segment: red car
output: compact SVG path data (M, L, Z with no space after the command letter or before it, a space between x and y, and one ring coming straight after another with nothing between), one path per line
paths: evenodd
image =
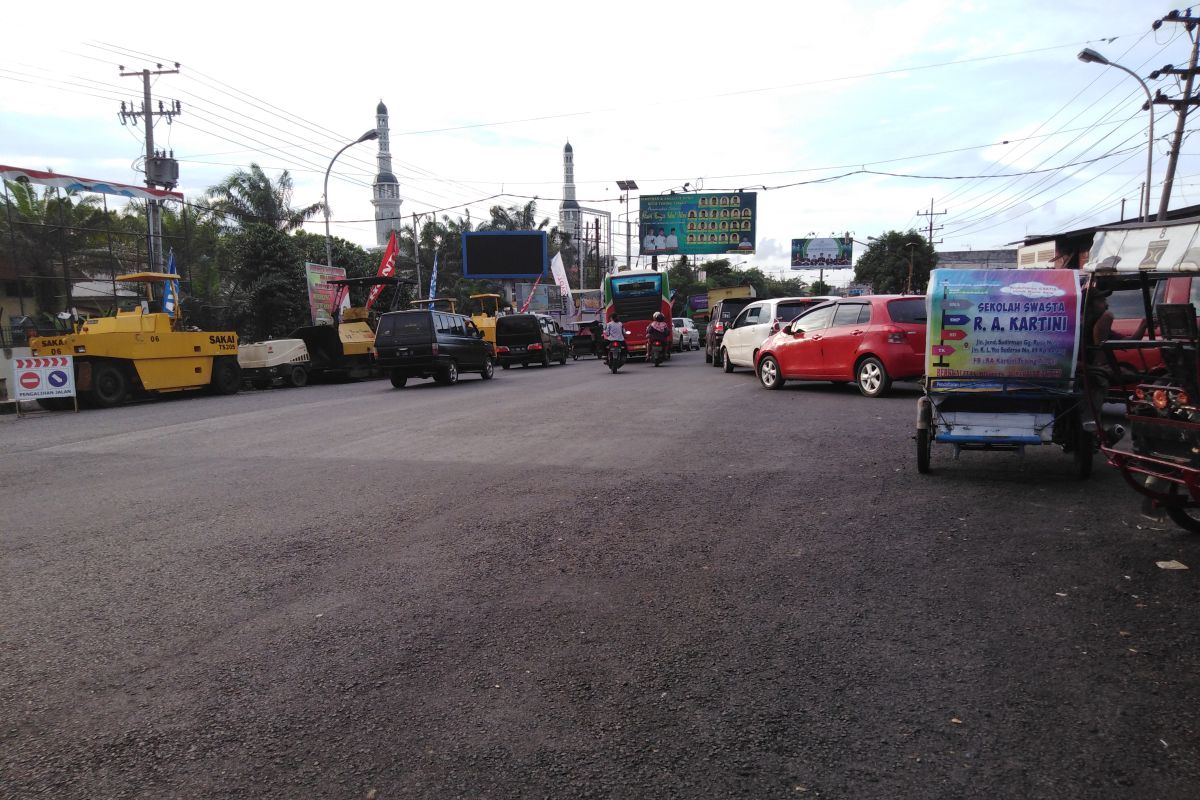
M835 383L857 382L862 395L875 398L887 393L893 381L918 378L924 373L927 318L925 297L909 295L874 295L842 298L807 311L764 342L758 352L755 366L762 385L769 389L778 389L788 380L831 381Z

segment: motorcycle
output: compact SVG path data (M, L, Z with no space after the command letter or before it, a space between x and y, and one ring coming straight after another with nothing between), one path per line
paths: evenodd
M667 346L665 342L655 340L651 340L648 344L647 360L653 361L653 367L658 367L668 356Z
M607 346L605 360L606 366L615 374L624 364L626 360L626 352L621 342L617 341L608 341Z

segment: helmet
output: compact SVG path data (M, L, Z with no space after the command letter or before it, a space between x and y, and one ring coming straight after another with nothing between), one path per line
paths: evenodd
M655 312L653 315L653 319L656 321L664 321L665 319L664 315L660 312Z

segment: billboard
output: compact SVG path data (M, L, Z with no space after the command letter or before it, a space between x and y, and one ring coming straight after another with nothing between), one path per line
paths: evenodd
M848 268L852 266L853 254L853 238L813 238L811 239L791 239L791 265L792 269L815 268Z
M1067 380L1073 377L1076 364L1080 318L1079 274L1072 270L1052 269L1031 270L937 269L931 273L927 298L928 325L926 355L926 375L930 378L964 378L987 379L1014 378Z
M331 279L346 279L346 272L345 268L325 266L321 264L305 263L305 271L312 324L333 324L332 309L338 288L325 282ZM341 307L344 311L350 307L349 292L344 295Z
M730 192L726 193L695 193L641 196L639 200L640 227L639 232L640 251L642 255L669 255L676 254L701 255L739 253L752 255L755 251L757 214L755 192Z
M543 231L482 231L463 234L463 277L475 279L481 278L501 280L530 279L539 277L545 274L548 262L548 234Z
M528 313L546 313L561 314L565 313L565 303L558 285L553 283L515 283L514 288L514 307L517 311L523 308Z

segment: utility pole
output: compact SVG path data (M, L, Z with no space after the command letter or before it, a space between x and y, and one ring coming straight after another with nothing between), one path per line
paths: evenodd
M123 125L141 118L144 123L146 150L145 171L147 188L172 189L178 182L178 163L173 157L173 153L155 152L153 137L154 116L166 118L169 125L175 116L181 113L181 104L176 100L167 108L160 99L157 111L153 110L150 83L151 76L179 73L180 64L175 62L174 69L165 70L160 62L153 71L146 69L126 73L123 65L118 66L121 77L140 76L143 82L143 99L141 111L134 111L132 102L127 106L123 100L119 116ZM163 271L162 246L161 210L160 200L147 200L148 234L148 266L150 271Z
M1185 25L1189 37L1192 41L1192 49L1188 69L1175 69L1171 64L1151 73L1150 78L1155 79L1168 75L1183 75L1185 79L1181 97L1175 101L1165 97L1159 89L1153 101L1153 105L1168 105L1177 112L1177 123L1172 142L1166 174L1163 183L1157 220L1162 221L1166 219L1176 166L1182 143L1189 106L1200 104L1200 98L1192 96L1194 77L1197 72L1197 62L1200 51L1200 38L1196 33L1196 26L1200 19L1191 17L1191 10L1187 9L1182 15L1177 11L1172 11L1160 20L1155 21L1152 26L1155 31L1165 22L1173 22Z
M929 217L929 222L927 239L931 246L936 243L932 239L935 228L934 223L934 217L944 215L948 212L944 211L934 213L933 208L934 201L931 197L931 203L929 212L925 212L920 210L916 212L917 216L925 216ZM942 226L937 226L936 230L940 230Z

